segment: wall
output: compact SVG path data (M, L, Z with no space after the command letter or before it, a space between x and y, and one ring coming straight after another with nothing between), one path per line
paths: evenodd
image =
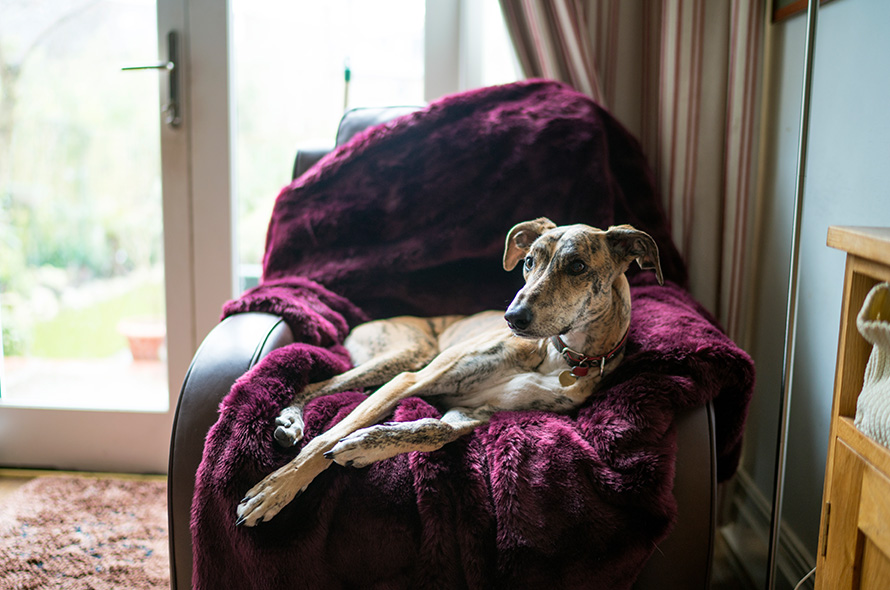
M815 562L834 375L845 255L824 245L829 225L890 225L890 193L885 176L890 160L890 111L885 107L890 89L890 38L885 31L890 22L890 4L884 0L836 0L823 6L819 13L801 239L799 306L785 491L783 544L787 550L785 567L789 578L805 573ZM777 423L784 344L784 332L806 20L802 14L772 26L767 56L770 74L765 116L763 188L764 196L759 241L763 246L756 276L756 306L751 353L757 363L758 382L749 420L739 495L761 507L772 498ZM748 563L759 565L760 556L749 555Z

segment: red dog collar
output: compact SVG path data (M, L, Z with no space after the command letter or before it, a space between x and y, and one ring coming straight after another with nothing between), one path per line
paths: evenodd
M601 377L604 372L606 362L618 355L623 349L626 343L629 331L626 331L621 340L616 347L604 355L596 356L588 356L568 348L560 336L553 336L551 339L552 344L563 357L572 369L560 375L560 380L563 385L568 385L565 380L572 379L571 383L578 377L582 377L588 374L590 368L598 363ZM562 377L568 373L575 378L567 377Z

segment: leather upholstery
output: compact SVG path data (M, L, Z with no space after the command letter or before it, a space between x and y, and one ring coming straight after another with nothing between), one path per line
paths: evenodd
M351 109L345 113L340 122L336 138L336 146L343 145L359 132L367 128L384 123L396 118L413 112L421 108L416 106L397 106L395 107L363 107Z
M709 589L716 530L716 455L713 407L710 403L677 416L676 425L678 447L675 470L674 494L678 509L675 527L652 555L634 585L635 590Z
M397 107L364 107L354 108L346 111L340 121L337 133L335 146L343 145L359 132L369 127L384 123L403 115L409 114L421 108L417 106L399 106ZM331 149L315 148L298 150L293 167L292 178L295 179L301 175L325 155Z
M303 148L298 151L294 163L292 174L292 179L296 179L317 162L325 155L331 151L331 148Z
M202 458L205 435L217 419L217 411L220 401L230 390L236 379L274 349L293 342L291 331L281 318L264 313L248 313L230 317L217 325L205 339L194 357L183 384L174 419L168 468L168 508L169 548L171 564L171 588L186 590L191 588L192 563L192 547L190 529L190 513L197 469Z

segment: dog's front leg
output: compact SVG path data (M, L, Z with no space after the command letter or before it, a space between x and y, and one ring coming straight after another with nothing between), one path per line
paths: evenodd
M279 445L286 448L294 446L302 439L304 426L303 417L303 407L308 401L324 395L347 391L359 390L384 384L402 372L420 368L434 356L434 351L425 348L421 351L407 348L401 350L388 352L346 372L323 382L309 384L303 391L296 395L291 404L283 409L275 420L274 438Z
M332 463L325 456L340 440L355 430L377 422L390 413L401 399L414 394L413 388L417 383L417 373L404 373L399 375L361 403L345 418L329 430L312 439L292 461L275 471L249 490L237 507L238 525L254 526L273 517L302 491Z
M343 466L364 467L375 462L403 453L413 451L427 452L436 450L473 430L488 421L495 409L488 405L473 409L465 408L452 408L441 419L427 418L405 422L393 422L371 426L354 432L337 443L325 456Z
M310 384L294 397L290 405L284 408L276 419L274 437L280 446L291 447L299 442L303 435L303 407L307 402L320 396L346 391L361 390L365 388L381 386L403 372L416 371L427 365L437 352L436 332L455 320L455 316L428 320L421 320L414 318L396 318L392 320L381 320L357 326L346 340L345 345L357 367L323 382Z

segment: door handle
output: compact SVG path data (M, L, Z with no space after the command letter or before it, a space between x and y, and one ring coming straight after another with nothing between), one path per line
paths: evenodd
M178 62L179 58L179 40L177 31L170 31L167 36L168 49L167 54L168 60L122 67L123 71L145 70L150 69L165 70L169 73L168 90L168 101L162 108L165 118L165 123L174 129L181 125L180 94L180 86Z

